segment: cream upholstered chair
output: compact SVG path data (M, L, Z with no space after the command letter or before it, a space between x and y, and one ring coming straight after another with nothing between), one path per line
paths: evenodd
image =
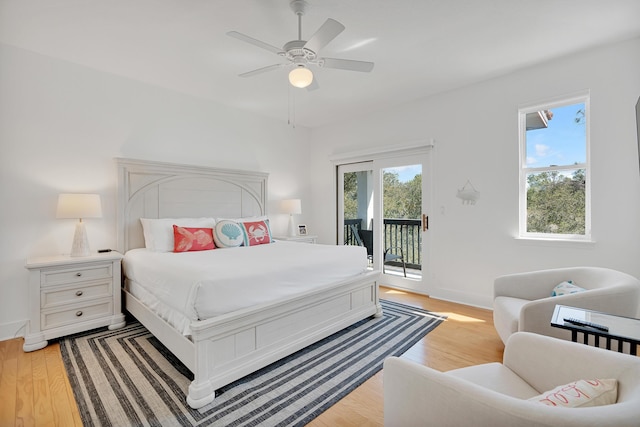
M550 322L556 304L577 307L629 317L637 317L640 303L640 281L625 273L611 269L595 267L571 267L514 274L498 277L494 282L494 326L505 344L510 335L518 331L528 331L564 339L570 339L570 331L551 327ZM562 282L569 280L586 291L576 293L551 297L554 287Z
M384 402L384 426L391 427L434 426L440 427L455 426L493 427L500 426L518 427L549 426L577 427L604 426L628 427L640 425L640 357L633 356L531 333L520 332L510 336L505 349L503 363L490 363L453 370L444 373L404 359L392 357L385 360L383 372ZM617 403L602 406L575 408L554 407L535 401L526 400L558 387L582 379L618 379Z

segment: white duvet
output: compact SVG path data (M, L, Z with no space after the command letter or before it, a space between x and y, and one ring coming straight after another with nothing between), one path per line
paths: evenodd
M133 249L125 254L123 265L128 290L157 314L185 335L190 335L190 322L197 320L203 320L240 309L293 296L306 291L323 287L366 272L367 266L366 251L364 247L320 245L278 241L272 244L181 253L154 252L146 249Z

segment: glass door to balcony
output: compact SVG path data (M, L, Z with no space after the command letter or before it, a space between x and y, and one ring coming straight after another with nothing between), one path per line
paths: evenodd
M427 229L426 202L429 197L430 182L427 175L424 179L422 174L428 159L427 154L418 156L382 158L369 161L338 166L338 207L339 217L338 240L344 244L365 246L370 260L370 268L382 271L383 275L382 284L427 293L428 289L424 273L425 269L426 243L424 239Z
M384 252L383 265L383 272L389 275L406 278L412 280L421 280L422 274L422 262L421 258L422 236L421 228L422 224L422 164L409 164L396 167L389 167L381 169L382 177L382 215L383 221L381 239Z
M428 289L425 274L427 245L425 240L428 223L427 211L426 207L430 189L429 174L425 174L428 164L428 154L405 157L396 157L380 159L375 162L379 182L377 187L382 195L378 209L380 220L378 228L380 255L376 260L382 265L383 281L388 285L426 293Z

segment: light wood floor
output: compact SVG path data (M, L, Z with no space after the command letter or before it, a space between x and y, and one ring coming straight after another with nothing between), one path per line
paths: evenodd
M73 395L64 368L58 343L53 343L44 349L28 353L22 351L22 338L0 342L0 427L27 426L82 426ZM441 371L489 362L501 361L504 347L493 326L491 311L429 298L425 296L381 288L381 298L419 307L441 314L446 314L449 318L402 356ZM309 424L314 427L357 426L383 426L383 372L380 372Z

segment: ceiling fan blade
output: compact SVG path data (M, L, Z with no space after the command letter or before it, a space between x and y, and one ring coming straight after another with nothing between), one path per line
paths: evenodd
M325 68L330 68L348 70L353 71L366 72L370 72L374 66L373 62L350 60L331 58L321 58L321 66Z
M238 75L241 77L249 77L276 69L281 67L285 64L275 64L268 66L264 67L251 71L240 74Z
M229 36L261 48L277 54L282 54L284 53L282 49L261 41L251 37L235 31L232 31L225 33Z
M304 47L316 53L330 42L341 33L345 29L344 25L333 19L329 18L325 22L306 43Z

